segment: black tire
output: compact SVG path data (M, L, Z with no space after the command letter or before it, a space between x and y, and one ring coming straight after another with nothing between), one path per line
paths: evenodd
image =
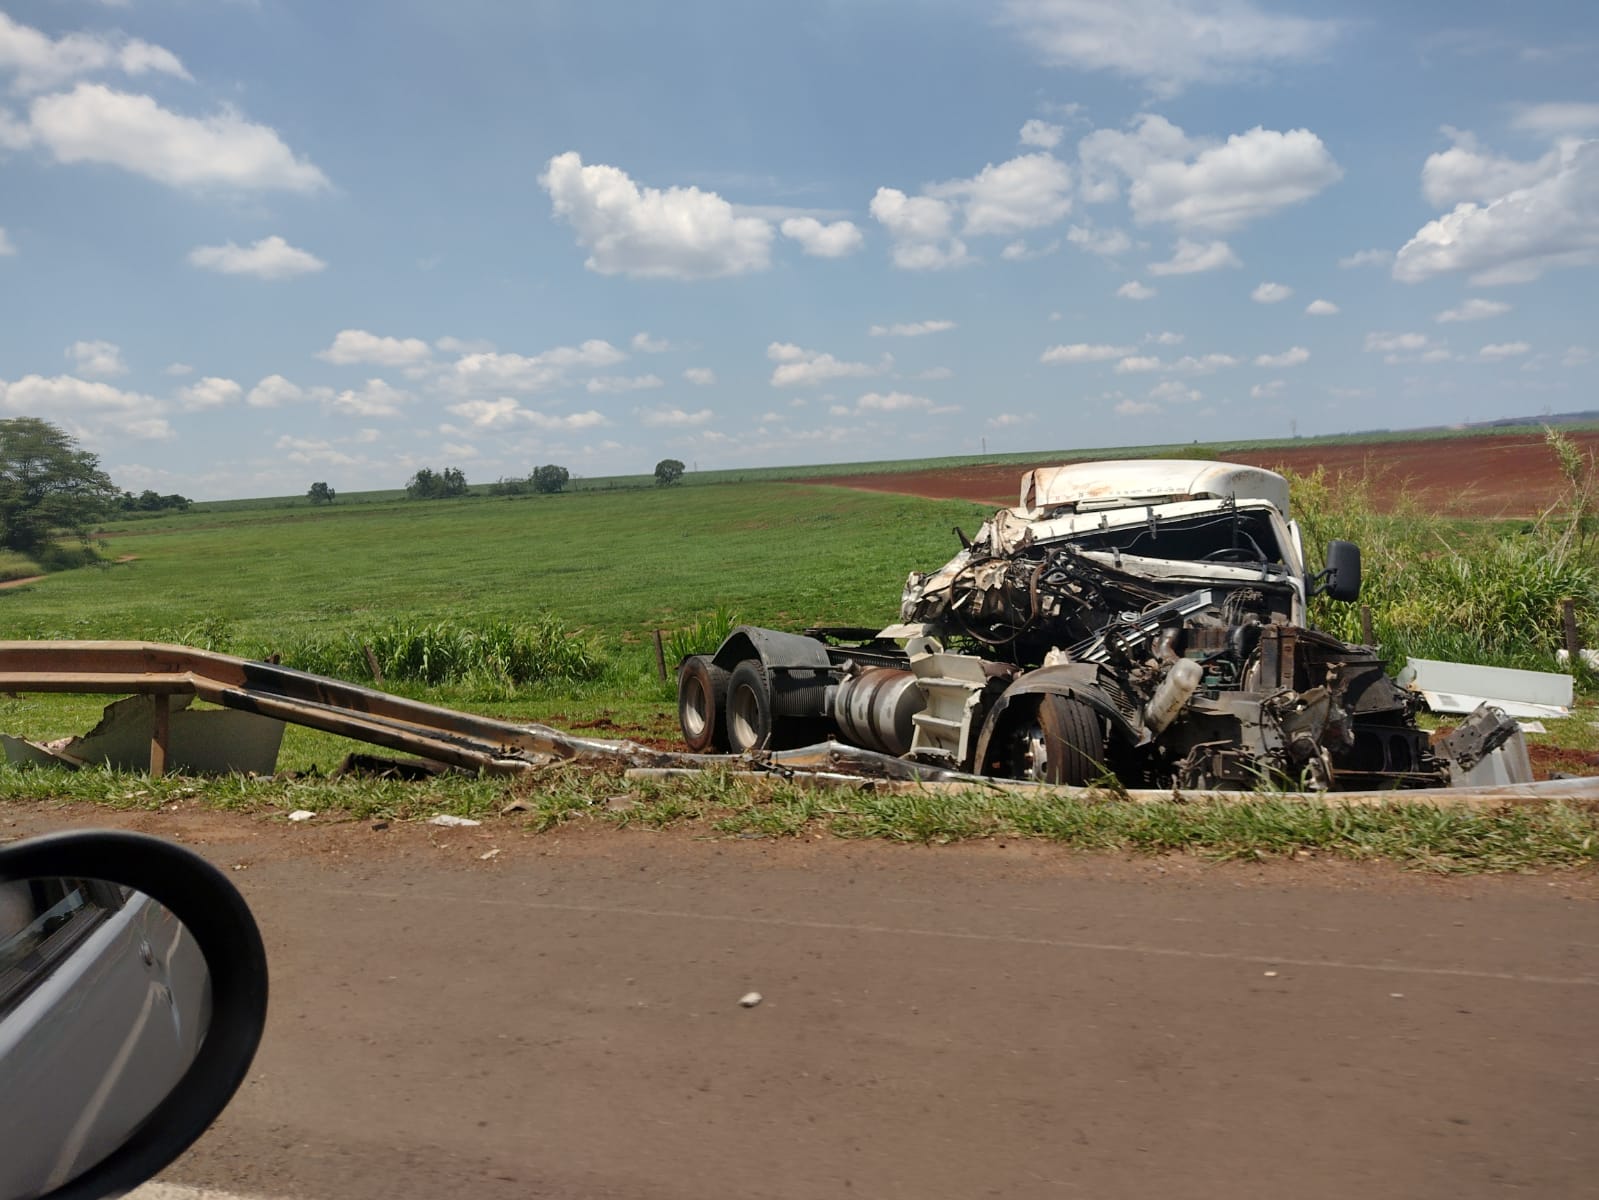
M1104 737L1099 717L1092 707L1078 699L1046 694L1040 703L1039 722L1044 735L1045 757L1045 782L1067 786L1084 786L1106 775Z
M725 753L728 749L726 710L730 673L714 663L709 655L693 655L684 660L678 671L678 706L680 725L684 741L693 753Z
M729 749L734 753L741 754L768 748L772 742L773 724L771 684L764 666L758 659L741 661L732 671L728 685L725 723Z

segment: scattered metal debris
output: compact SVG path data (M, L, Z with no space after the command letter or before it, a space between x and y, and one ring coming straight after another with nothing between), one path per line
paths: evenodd
M1485 702L1515 718L1568 718L1575 690L1572 675L1411 658L1399 674L1397 683L1422 696L1431 712L1469 714Z

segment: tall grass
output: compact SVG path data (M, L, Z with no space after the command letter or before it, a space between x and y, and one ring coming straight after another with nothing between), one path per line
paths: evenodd
M1589 529L1595 472L1592 457L1574 456L1565 498L1536 521L1497 526L1453 521L1423 513L1400 484L1373 470L1332 478L1323 470L1288 476L1311 563L1322 561L1328 539L1341 538L1360 544L1363 560L1362 603L1372 610L1373 634L1392 664L1409 656L1548 670L1563 639L1562 601L1573 599L1585 646L1599 645L1599 574ZM1320 598L1312 602L1312 620L1318 627L1350 641L1361 639L1359 607ZM1550 431L1551 451L1557 454L1571 445L1559 431Z
M738 615L725 605L720 605L711 613L701 617L689 624L670 631L663 643L665 660L669 668L690 655L713 653L740 622Z

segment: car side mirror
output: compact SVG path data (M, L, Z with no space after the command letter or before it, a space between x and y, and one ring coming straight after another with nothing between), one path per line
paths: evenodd
M0 849L0 1123L8 1148L0 1158L0 1200L91 1200L120 1195L155 1175L188 1148L215 1121L245 1077L265 1026L268 969L259 930L243 898L218 868L181 846L143 835L108 831L63 833L28 839Z
M1330 540L1327 546L1326 557L1326 568L1318 578L1321 590L1332 599L1343 602L1353 602L1359 598L1362 581L1361 555L1359 547L1353 543L1341 540Z

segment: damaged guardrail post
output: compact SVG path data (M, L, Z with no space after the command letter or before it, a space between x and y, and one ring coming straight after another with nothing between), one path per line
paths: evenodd
M171 719L170 696L162 691L148 696L151 707L151 736L149 762L149 777L154 778L162 777L166 771L170 739Z

